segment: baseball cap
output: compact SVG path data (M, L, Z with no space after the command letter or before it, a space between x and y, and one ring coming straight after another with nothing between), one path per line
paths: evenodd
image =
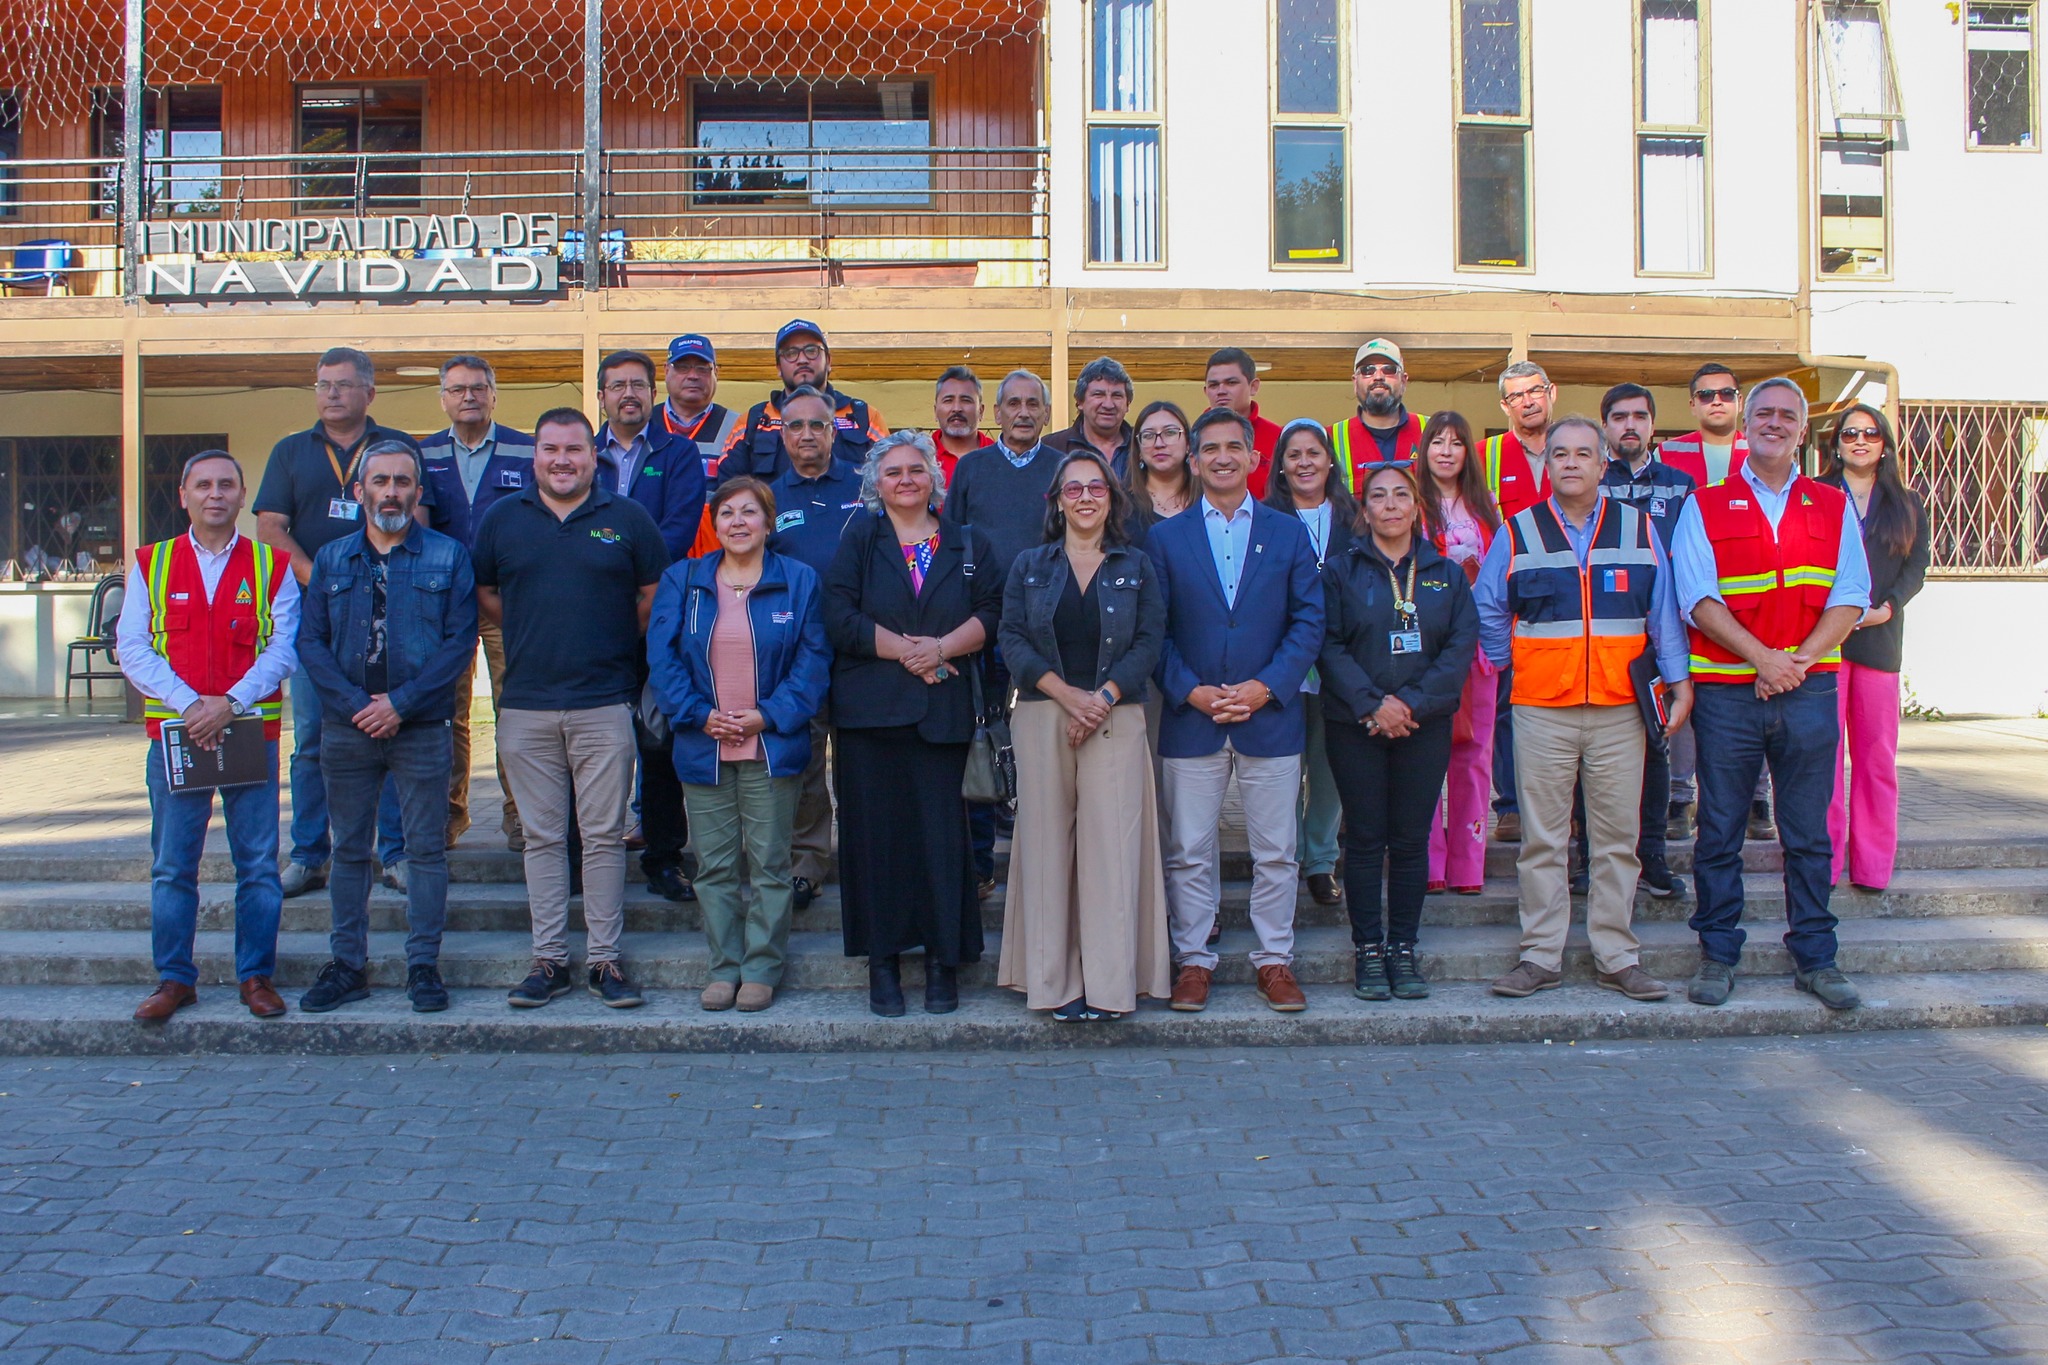
M716 365L715 350L711 342L702 334L685 334L676 337L669 343L667 357L668 363L673 364L685 358L697 358Z
M1397 366L1405 370L1402 354L1399 347L1394 343L1384 338L1373 338L1359 347L1354 358L1354 369L1369 358L1377 356L1390 360Z
M792 337L806 334L815 336L821 344L828 344L823 330L816 323L803 319L792 319L781 327L777 333L775 345L778 350Z

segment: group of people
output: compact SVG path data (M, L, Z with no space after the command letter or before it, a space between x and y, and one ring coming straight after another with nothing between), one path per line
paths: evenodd
M1234 346L1209 357L1203 412L1135 399L1129 373L1106 356L1077 375L1074 426L1050 433L1051 392L1027 369L1003 376L989 406L978 375L954 365L936 381L932 432L887 429L872 406L833 387L824 330L794 319L775 338L780 389L741 417L717 404L717 352L701 334L600 362L600 421L557 407L525 434L496 424L496 378L484 357L458 354L440 368L447 429L420 442L374 423L371 358L337 347L316 368L317 423L277 444L255 499L256 540L235 530L247 496L238 462L221 450L192 456L179 484L191 531L138 551L120 624L121 665L148 702L156 989L135 1017L159 1022L193 1001L198 860L214 792L172 789L161 753L166 720L203 751L231 724L263 726L271 779L220 789L237 876L237 978L254 1014L285 1012L272 980L282 898L329 886L333 955L299 1006L320 1013L369 995L368 896L378 878L407 895L407 993L416 1011L447 1008L439 966L449 847L469 829L469 707L479 637L490 676L507 845L524 856L534 961L507 1001L535 1008L572 989L568 902L581 893L587 988L609 1007L640 1005L621 947L629 844L653 892L700 904L709 955L703 1009L767 1009L781 986L791 920L837 875L845 953L866 959L873 1012L905 1014L904 957L921 956L924 1010L957 1009L960 968L979 960L1005 802L966 800L970 755L983 779L1014 758L1014 814L997 980L1060 1021L1115 1019L1148 997L1203 1010L1219 963L1219 823L1234 778L1251 855L1251 975L1273 1010L1306 1008L1292 965L1298 892L1349 912L1359 999L1428 996L1419 939L1425 897L1482 891L1491 792L1498 840L1517 842L1521 952L1492 990L1515 998L1560 985L1573 890L1584 894L1598 984L1640 1001L1670 994L1638 961L1634 895L1680 896L1665 844L1696 829L1697 1004L1727 1001L1743 947L1741 849L1765 818L1782 840L1795 983L1838 1010L1859 1002L1836 962L1834 882L1882 889L1892 872L1901 615L1927 568L1927 525L1881 411L1851 405L1820 441L1824 478L1801 472L1808 402L1796 384L1704 365L1689 388L1699 430L1652 447L1655 397L1635 383L1607 391L1598 418L1554 415L1555 386L1529 361L1499 376L1504 431L1482 441L1460 413L1410 414L1402 350L1383 338L1357 348L1354 413L1333 426L1263 417L1255 359ZM294 715L291 846L280 876L276 751L287 683Z

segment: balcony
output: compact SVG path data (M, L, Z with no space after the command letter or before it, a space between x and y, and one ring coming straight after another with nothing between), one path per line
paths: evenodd
M264 222L305 218L363 221L405 215L552 214L559 220L561 279L570 286L654 289L709 284L1030 286L1044 284L1048 260L1047 153L1044 147L870 146L830 150L724 146L608 149L597 162L596 253L587 252L586 158L579 149L150 158L140 222L188 249L154 259L255 261L385 253L260 251ZM113 296L130 292L118 234L122 161L102 158L0 161L0 278L10 295ZM465 248L433 248L423 254L478 255Z

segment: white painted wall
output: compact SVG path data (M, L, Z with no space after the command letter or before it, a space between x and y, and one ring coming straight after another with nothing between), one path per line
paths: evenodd
M1920 702L1951 716L1973 714L2030 716L2048 713L2048 636L2031 626L2048 617L2048 582L1968 579L1931 579L1907 609L1902 678Z

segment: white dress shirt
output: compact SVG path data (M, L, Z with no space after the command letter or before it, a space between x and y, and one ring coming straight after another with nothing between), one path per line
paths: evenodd
M182 714L199 699L199 694L181 678L153 645L147 584L139 566L130 565L116 637L121 671L139 690ZM297 670L296 639L300 614L300 592L295 575L286 571L272 605L273 630L270 639L244 676L229 688L227 695L247 709L277 690ZM238 532L218 554L208 550L187 532L187 537L196 553L208 602L212 603L229 560L241 538Z

